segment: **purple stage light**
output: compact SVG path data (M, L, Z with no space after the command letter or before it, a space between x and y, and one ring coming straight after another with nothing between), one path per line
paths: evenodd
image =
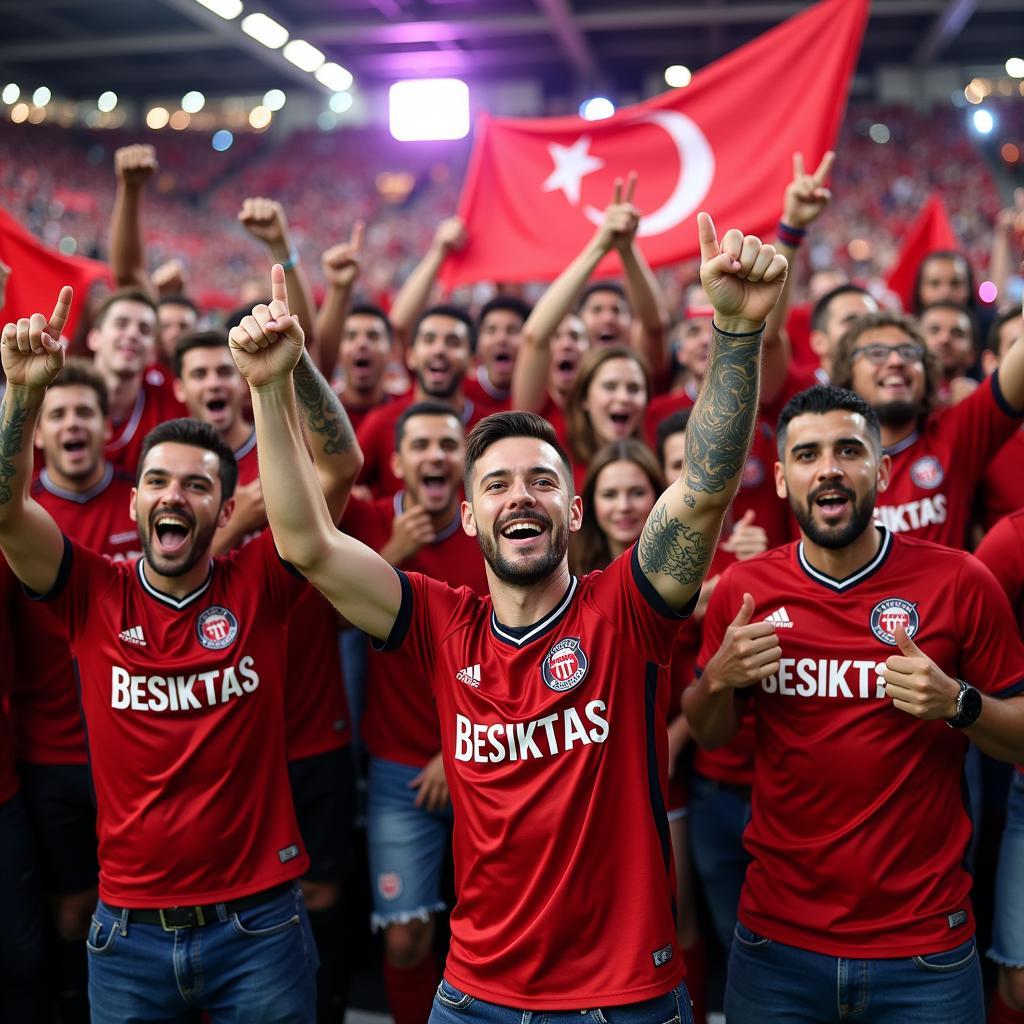
M469 90L465 82L457 79L420 79L400 81L393 84L389 91L390 132L397 141L411 141L452 140L464 138L469 132Z

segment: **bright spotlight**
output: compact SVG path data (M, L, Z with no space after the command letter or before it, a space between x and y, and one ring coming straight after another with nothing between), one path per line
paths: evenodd
M341 114L351 109L353 102L353 97L351 93L345 92L339 92L332 95L329 102L330 110L336 114Z
M615 112L615 105L607 97L593 97L583 102L579 109L580 116L585 120L594 121L610 118Z
M395 139L401 141L453 140L463 138L470 132L469 88L462 80L446 78L407 80L394 83L389 90L390 132Z
M184 95L181 102L181 109L188 114L192 114L197 113L202 110L205 104L205 96L200 92L195 90L191 90Z
M972 117L973 127L978 133L987 135L991 133L995 126L995 120L991 112L985 109L978 109L973 112Z
M117 106L118 98L115 92L108 90L100 95L97 101L98 110L105 113L112 111Z
M1005 63L1005 69L1007 74L1011 77L1017 79L1024 79L1024 58L1016 57L1011 57Z
M675 64L666 68L664 75L666 83L671 87L676 88L683 88L690 84L692 77L691 71L684 65Z
M40 107L45 107L50 101L52 97L51 90L45 86L41 86L34 91L32 98L33 105Z
M272 112L276 112L283 108L286 102L286 94L280 89L275 88L266 92L263 97L262 105Z
M211 144L213 149L219 152L223 152L230 148L233 143L233 136L231 132L225 129L221 129L214 133L211 140Z
M15 83L8 83L3 89L0 98L6 104L11 105L17 102L20 96L20 87Z
M286 28L265 14L257 12L249 15L241 21L241 27L243 31L262 44L272 49L278 49L288 41L289 34Z

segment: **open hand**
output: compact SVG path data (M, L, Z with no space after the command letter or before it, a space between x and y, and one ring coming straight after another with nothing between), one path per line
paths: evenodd
M449 789L444 772L442 756L439 752L424 767L419 774L408 783L409 787L418 790L414 804L428 812L439 812L446 809L449 799Z

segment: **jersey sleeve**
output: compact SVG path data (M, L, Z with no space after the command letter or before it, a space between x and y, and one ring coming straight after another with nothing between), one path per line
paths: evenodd
M1003 589L1013 608L1019 606L1024 585L1024 520L1014 514L1003 518L987 533L976 550L975 555L991 572Z
M996 371L964 400L941 414L940 430L949 436L955 455L950 465L960 467L977 479L983 475L988 463L1011 437L1019 426L1024 414L1011 408L1002 394Z
M668 605L647 578L640 567L635 545L611 563L607 569L593 575L594 581L584 599L618 632L623 641L651 660L663 665L669 665L680 623L691 614L699 598L699 589L684 609L677 611Z
M994 577L982 563L972 555L966 555L957 577L955 606L961 625L961 654L957 664L961 678L982 691L998 697L1009 697L1024 690L1024 648L1008 600Z
M120 571L104 557L76 543L65 535L63 554L56 581L47 593L39 594L25 588L26 595L31 599L44 603L50 613L63 623L73 646L84 629L91 609L102 605L108 592L115 584Z

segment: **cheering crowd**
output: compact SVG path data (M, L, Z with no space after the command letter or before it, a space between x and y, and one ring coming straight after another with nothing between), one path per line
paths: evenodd
M964 252L924 253L907 311L818 260L809 311L794 310L802 252L832 200L835 154L808 168L797 153L771 244L700 218L701 277L671 303L637 243L636 176L617 182L594 238L530 306L515 290L498 288L473 312L437 293L445 256L466 243L463 223L443 218L385 310L380 275L365 255L374 224L356 220L322 254L319 304L280 200L252 195L236 218L275 269L239 294L235 313L212 319L191 298L186 267L154 261L143 242L158 154L136 144L116 150L109 260L116 287L89 311L76 338L61 338L75 295L3 328L6 390L0 413L0 886L9 921L0 942L0 1020L341 1021L348 996L354 888L369 886L389 1006L396 1023L523 1020L526 1012L613 1022L705 1021L709 949L727 957L728 1021L984 1022L1024 1023L1024 775L1013 771L998 861L976 845L983 807L1004 798L993 763L1024 764L1024 650L1019 635L1024 576L1024 332L1020 305L982 308ZM1003 264L999 295L1011 293L1024 235L1024 210L1007 207L992 226ZM456 898L446 967L442 968L445 857L454 846ZM990 948L977 946L972 892L996 889ZM369 878L353 871L356 818L364 824ZM619 257L620 279L592 279L608 253ZM995 989L983 991L981 960L997 965Z

